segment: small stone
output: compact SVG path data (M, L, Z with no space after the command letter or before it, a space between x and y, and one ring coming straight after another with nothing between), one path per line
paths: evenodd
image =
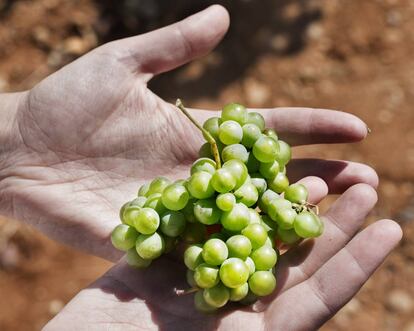
M283 52L287 50L289 46L289 40L287 36L283 34L279 34L270 39L270 44L272 49L278 52Z
M50 41L50 32L46 27L42 26L38 26L34 29L33 34L33 36L36 41L41 44L48 45L49 45Z
M248 102L253 106L260 106L264 104L269 98L271 93L270 92L269 88L265 85L253 79L247 79L244 84L244 88Z
M55 315L59 313L63 308L64 307L64 303L60 300L58 299L56 299L49 302L49 313L53 315Z
M308 38L312 40L316 40L321 39L321 38L324 34L324 30L321 24L315 23L314 23L310 25L307 30L307 34Z
M65 52L70 54L77 55L81 55L86 52L88 48L86 44L82 38L78 37L68 37L64 42L64 48Z
M396 312L405 313L412 311L414 304L412 297L405 291L398 289L392 290L388 297L387 304L388 308Z
M399 26L400 25L402 21L402 17L401 12L400 12L397 10L391 10L386 16L386 20L388 25L395 27Z

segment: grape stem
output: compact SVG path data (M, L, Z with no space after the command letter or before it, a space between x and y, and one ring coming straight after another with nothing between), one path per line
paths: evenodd
M177 99L176 103L176 107L180 109L189 120L203 133L207 141L211 146L217 169L221 168L221 161L219 152L217 144L215 140L212 135L199 124L190 114L184 106L181 100Z
M188 290L178 289L174 289L176 295L179 296L187 295L198 291L199 289L195 287L194 288L186 289Z

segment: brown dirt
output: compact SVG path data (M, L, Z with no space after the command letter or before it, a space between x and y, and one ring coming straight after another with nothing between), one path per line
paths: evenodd
M157 79L150 86L169 100L179 96L193 106L216 108L229 101L238 101L253 107L304 106L338 109L354 113L366 121L373 132L364 142L347 146L297 148L296 155L349 159L371 164L380 174L379 203L369 218L369 222L379 218L396 218L404 228L404 241L355 298L325 326L322 330L397 330L414 331L414 242L414 113L411 108L414 101L413 20L414 2L409 0L340 1L336 0L280 1L222 1L231 11L233 23L229 35L217 50L205 58ZM173 21L206 5L210 1L195 1L190 7L183 1L176 1L173 6L161 1L141 1L143 7L133 7L130 1L55 0L17 1L0 0L0 91L13 91L27 88L66 63L106 40L138 33ZM49 319L78 291L107 269L110 263L83 254L51 241L28 227L0 219L0 330L37 330Z

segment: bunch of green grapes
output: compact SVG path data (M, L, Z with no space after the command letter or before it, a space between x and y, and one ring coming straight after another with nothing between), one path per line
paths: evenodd
M112 234L112 243L116 248L126 251L128 264L140 268L149 266L151 261L172 250L179 241L185 242L188 246L184 253L184 262L188 269L186 277L191 292L195 291L195 305L200 311L210 312L222 307L229 301L251 302L258 297L270 295L276 288L275 268L279 254L278 248L282 243L292 245L305 238L315 238L323 233L323 223L314 211L314 206L307 202L308 190L301 184L290 184L285 169L291 158L291 148L287 143L279 139L275 130L266 128L264 118L258 112L248 112L244 106L234 103L224 106L220 117L213 117L207 120L202 127L192 119L181 103L177 103L179 107L190 120L199 127L207 141L200 149L200 158L192 164L189 179L172 182L162 176L139 188L138 197L122 206L120 216L122 223L115 228Z

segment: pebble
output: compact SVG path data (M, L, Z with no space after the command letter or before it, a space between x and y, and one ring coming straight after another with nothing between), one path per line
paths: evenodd
M55 315L59 313L63 308L64 307L64 303L60 300L58 299L54 299L49 302L49 313L53 315Z
M391 310L401 313L407 313L413 310L414 304L412 297L405 291L400 289L395 289L390 292L388 298L387 303L387 307Z
M248 102L250 105L255 106L262 106L269 98L271 94L270 89L265 85L253 79L247 79L244 84L244 88Z

